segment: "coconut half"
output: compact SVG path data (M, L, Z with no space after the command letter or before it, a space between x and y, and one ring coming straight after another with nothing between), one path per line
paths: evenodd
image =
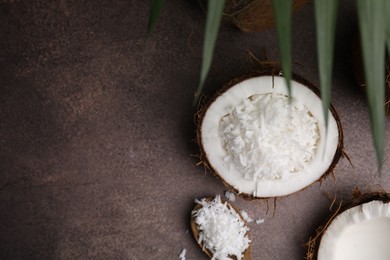
M198 244L207 255L212 259L226 259L251 260L251 237L246 221L240 213L240 211L227 201L223 201L218 194L215 198L204 198L200 200L195 200L196 205L191 213L191 219L190 223L192 232Z
M310 185L332 170L338 161L342 153L342 131L338 116L334 108L330 106L328 128L326 132L321 100L314 86L296 75L291 83L291 100L289 100L287 89L284 78L279 76L264 75L235 80L228 84L221 93L217 93L215 97L197 114L199 118L197 136L203 161L223 182L230 190L246 198L262 198L284 196L298 191Z
M309 248L307 256L307 260L343 260L347 259L362 260L370 259L381 260L386 260L390 259L390 251L389 247L390 241L390 194L374 194L366 197L364 200L347 207L337 212L336 216L332 216L323 227L319 228L316 238L309 241Z

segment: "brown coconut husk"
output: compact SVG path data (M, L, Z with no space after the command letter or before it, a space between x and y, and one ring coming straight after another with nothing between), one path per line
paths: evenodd
M272 0L226 0L225 6L223 15L224 19L233 23L240 31L245 32L258 32L266 30L274 27L275 23ZM292 12L294 13L301 9L309 0L292 0ZM207 0L198 0L203 10L206 10L207 6Z
M199 147L199 154L200 162L197 164L203 165L208 170L212 172L225 186L229 191L247 200L266 199L271 199L264 197L265 198L255 197L251 194L239 192L236 188L231 185L216 171L208 160L204 150L201 135L202 131L201 128L204 116L207 110L214 101L222 94L235 85L245 80L253 77L269 75L273 76L277 75L281 70L277 67L265 66L262 70L246 74L242 76L233 79L227 83L209 99L205 98L202 99L202 104L199 105L198 111L195 115L196 133L196 141ZM335 109L331 103L329 109L335 119L337 124L339 137L338 144L334 157L331 164L328 169L317 181L321 182L325 178L330 174L334 179L333 171L339 160L342 156L346 156L344 151L343 132L340 119ZM320 98L320 91L316 86L307 80L293 73L292 76L292 80L300 83L312 90ZM304 190L306 187L301 190Z
M390 203L390 193L382 192L368 193L362 194L357 188L353 193L354 197L350 203L346 205L342 206L343 202L340 202L339 207L329 216L327 218L322 225L321 225L316 229L314 237L310 237L309 241L305 244L306 250L306 255L305 260L313 260L317 259L318 253L319 248L322 237L333 220L339 215L347 210L356 206L364 204L372 201L377 200L381 201L385 203Z
M205 248L204 247L202 243L198 243L199 237L199 230L197 225L195 222L195 218L191 213L191 217L190 224L193 235L198 244L202 249L203 252L207 254L211 259L212 257L212 253L209 249ZM246 227L248 224L243 218L238 208L237 208L230 203L222 199L221 198L221 202L224 203L226 202L228 207L234 210L245 224ZM251 260L252 241L244 252L243 255L242 260ZM197 210L201 208L202 207L200 204L196 204L193 210ZM251 241L252 239L251 235L249 231L248 230L246 234L248 236ZM207 201L211 201L215 198L211 197L206 198ZM231 258L236 260L236 257Z
M227 20L229 20L235 25L243 32L259 32L268 29L273 28L275 24L275 18L274 16L272 0L228 0L225 5L224 16ZM292 0L292 12L294 13L302 8L309 0Z

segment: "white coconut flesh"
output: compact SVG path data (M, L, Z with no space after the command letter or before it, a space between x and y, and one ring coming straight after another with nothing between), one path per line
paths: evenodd
M378 260L390 260L390 204L379 201L373 201L349 209L337 216L331 223L324 234L321 240L318 253L318 260L344 260L346 259L361 260L373 259Z
M337 149L339 138L338 127L334 116L329 111L329 122L327 135L323 116L322 103L319 97L307 87L296 81L292 81L291 107L288 103L288 94L284 78L277 76L260 76L243 81L235 85L216 98L214 102L209 106L204 116L201 127L201 138L203 150L210 165L225 182L236 189L240 193L250 194L255 197L272 197L288 195L304 188L316 181L329 169Z

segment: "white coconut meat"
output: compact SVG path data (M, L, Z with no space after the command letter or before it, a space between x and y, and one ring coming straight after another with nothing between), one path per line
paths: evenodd
M337 149L339 140L338 124L330 111L327 137L322 108L322 103L319 97L307 87L296 81L292 81L291 107L289 103L288 94L284 78L277 76L262 76L244 80L230 88L218 97L208 108L204 116L201 127L201 139L203 150L210 165L224 181L239 192L259 197L272 197L288 195L304 188L321 178L331 165Z
M344 260L346 259L361 260L373 259L378 260L386 260L390 259L390 204L379 201L372 201L358 206L357 206L343 212L334 219L326 230L321 240L318 252L318 260Z

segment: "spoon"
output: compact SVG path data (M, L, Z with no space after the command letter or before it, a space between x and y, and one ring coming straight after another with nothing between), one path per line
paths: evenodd
M204 247L202 241L201 243L197 242L199 241L199 236L200 232L198 228L198 226L195 221L195 217L191 213L191 218L190 223L192 232L194 237L198 244L202 249L202 251L206 253L211 259L213 255L213 254L208 248ZM247 226L247 223L239 212L240 211L228 202L221 200L221 204L226 202L229 209L233 209L238 215L240 219L244 222L244 226ZM243 252L243 257L240 259L245 260L251 260L251 243L250 241L248 248ZM203 207L203 206L197 203L193 209L193 211L197 210ZM247 235L250 240L251 238L251 234L247 230L246 237ZM205 199L207 200L205 201L211 201L214 199L210 197ZM231 256L232 259L238 259L234 256Z

